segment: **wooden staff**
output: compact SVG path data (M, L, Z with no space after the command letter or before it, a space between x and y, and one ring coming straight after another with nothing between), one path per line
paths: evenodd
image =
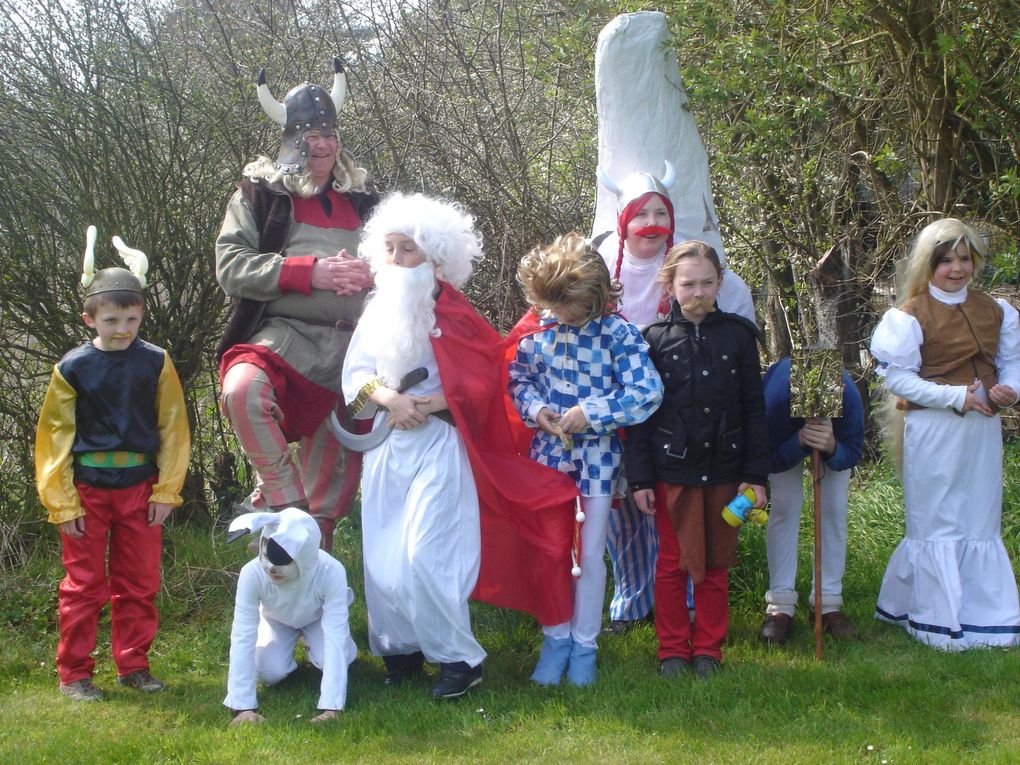
M829 348L813 347L792 350L791 357L790 384L791 388L790 416L804 419L841 417L842 411L842 360L837 350ZM811 448L812 488L814 512L814 599L815 659L821 662L823 649L822 590L821 473L821 455L818 449Z
M814 447L811 451L812 486L814 513L814 622L815 644L815 657L817 661L822 661L823 645L822 604L822 552L820 482L821 478L820 463L820 451Z

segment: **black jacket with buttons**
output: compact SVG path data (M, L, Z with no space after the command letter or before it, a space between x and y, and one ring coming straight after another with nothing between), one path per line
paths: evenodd
M652 488L657 481L686 486L713 485L736 481L765 485L770 465L769 443L762 391L757 328L743 317L717 310L707 315L697 326L684 318L674 301L669 318L649 325L643 333L650 346L649 354L664 384L664 400L655 414L644 423L627 428L625 453L626 475L633 489Z

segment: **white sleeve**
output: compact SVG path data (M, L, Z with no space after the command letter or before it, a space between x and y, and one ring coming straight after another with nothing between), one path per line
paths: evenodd
M1020 319L1017 311L1013 306L1003 299L995 300L1003 309L1004 313L1000 333L999 347L995 360L998 382L1007 385L1020 395Z
M365 386L378 378L375 356L371 353L360 327L364 326L359 322L353 334L344 358L341 376L341 387L346 404L350 405L357 397L359 393ZM362 410L357 415L360 420L373 416L377 410L377 406L372 402L367 402Z
M931 408L951 408L961 411L966 398L966 386L949 386L925 380L918 375L922 362L920 348L923 341L923 334L919 324L914 317L894 307L886 312L873 334L870 349L878 364L877 374L884 379L884 385L892 394L918 405Z
M342 710L345 705L348 682L348 667L356 659L357 650L349 629L349 606L353 599L353 593L347 584L346 573L342 565L330 566L323 597L322 630L324 639L322 677L317 707L321 710Z
M915 372L919 371L922 362L920 348L923 342L923 335L920 325L914 317L896 308L892 308L886 312L872 334L870 352L878 363L878 374L883 377L889 367L896 367Z
M227 694L223 702L224 706L237 711L257 708L255 654L256 641L259 619L260 595L253 565L258 561L251 561L242 568L238 581L233 622L231 631Z
M886 372L884 385L892 394L918 405L929 408L951 408L961 412L966 399L967 386L955 386L940 384L922 379L917 373L897 367L889 367Z
M725 269L723 279L717 298L718 308L723 311L740 315L757 325L757 321L753 299L750 289L740 276L730 269Z

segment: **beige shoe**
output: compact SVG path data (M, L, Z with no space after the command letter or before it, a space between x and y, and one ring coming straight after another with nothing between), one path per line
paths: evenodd
M120 685L138 690L147 693L155 693L161 691L165 688L165 683L151 675L148 670L138 670L123 676L118 676L117 681Z
M94 685L91 678L84 678L73 682L60 684L60 692L64 695L73 700L79 702L90 702L104 699L104 694Z

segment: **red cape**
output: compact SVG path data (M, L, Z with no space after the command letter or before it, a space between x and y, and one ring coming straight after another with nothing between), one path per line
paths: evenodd
M432 341L446 400L465 444L477 487L481 518L481 570L473 598L531 614L544 626L569 622L573 611L570 547L572 539L577 488L569 476L535 462L516 447L507 408L505 356L509 346L459 291L444 282L435 308L436 325L440 332ZM521 421L514 410L512 418Z

